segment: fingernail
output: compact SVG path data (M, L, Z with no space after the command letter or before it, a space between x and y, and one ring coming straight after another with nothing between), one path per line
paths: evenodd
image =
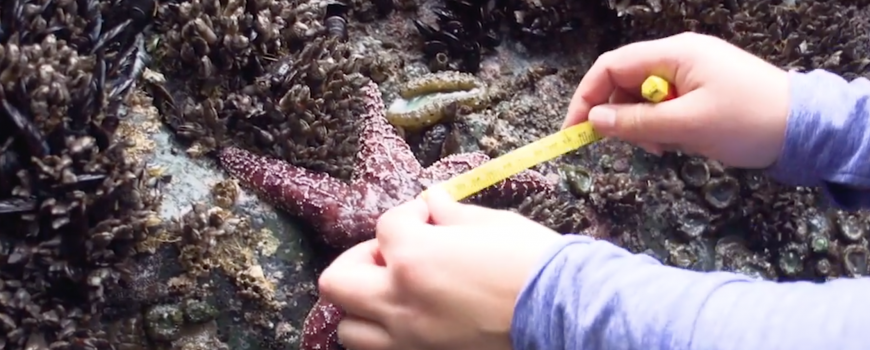
M425 189L419 194L414 198L417 199L422 200L425 202L429 200L433 196L433 192L437 192L436 186L433 186L426 189ZM437 197L437 194L434 195Z
M596 106L591 109L587 118L595 125L608 128L615 126L616 112L614 109L602 106Z
M448 192L444 189L439 186L435 186L433 187L432 187L427 190L429 198L435 201L442 201L449 200L450 196Z
M443 187L436 185L426 189L423 196L419 196L428 204L449 201L453 201L452 197Z

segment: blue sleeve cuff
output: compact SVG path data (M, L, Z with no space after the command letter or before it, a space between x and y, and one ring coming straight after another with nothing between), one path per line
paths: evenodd
M780 157L767 171L771 177L786 184L804 186L821 186L834 204L847 209L856 209L870 205L870 136L870 124L868 120L868 101L870 97L870 81L860 78L850 83L836 75L822 70L815 70L809 73L789 72L790 86L790 107L784 145Z

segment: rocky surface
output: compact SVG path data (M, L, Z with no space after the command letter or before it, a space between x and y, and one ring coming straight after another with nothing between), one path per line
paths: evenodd
M67 1L54 7L37 0L5 2L0 9L0 75L4 104L0 139L3 148L0 211L13 221L3 232L0 293L16 297L0 307L0 329L7 348L20 349L45 343L61 350L75 342L89 342L99 349L279 349L300 347L302 321L316 299L316 273L337 253L316 245L318 231L295 220L306 213L283 213L242 189L214 162L214 154L231 145L347 181L351 178L364 102L358 91L371 81L378 84L387 106L433 71L456 70L474 74L475 86L486 88L471 106L452 103L428 105L426 121L399 130L424 167L452 154L481 151L493 158L557 130L575 86L598 53L626 42L691 30L718 35L787 69L827 68L848 77L867 76L867 1L803 2L708 0L551 1L493 0L485 2L445 0L257 1ZM768 280L819 280L870 275L867 235L870 223L867 213L846 213L828 208L817 189L783 187L754 172L726 168L716 162L673 154L656 157L617 141L606 140L534 168L560 186L557 195L534 195L510 208L561 232L591 234L684 269L736 271ZM51 224L34 237L31 223L37 217ZM53 291L71 287L75 294L51 298ZM74 210L88 204L90 223ZM20 180L22 168L40 182ZM43 167L20 160L39 158ZM80 238L56 244L59 236ZM50 34L47 28L75 28ZM8 21L13 12L27 20ZM103 27L94 26L102 16L108 19ZM94 187L88 181L112 179ZM98 143L100 151L81 152Z

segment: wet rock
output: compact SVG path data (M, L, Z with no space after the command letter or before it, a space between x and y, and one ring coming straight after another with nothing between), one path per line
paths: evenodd
M172 342L172 350L229 350L230 347L218 339L217 332L217 328L214 322L207 323L192 325L185 327L177 339Z

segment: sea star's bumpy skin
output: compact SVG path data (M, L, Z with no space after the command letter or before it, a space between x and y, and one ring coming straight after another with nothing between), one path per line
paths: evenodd
M476 152L451 155L424 169L414 156L407 144L386 120L383 102L377 85L371 82L363 88L366 104L354 176L349 184L322 173L316 173L291 165L279 160L260 156L232 147L222 150L219 156L222 166L242 183L281 208L308 221L317 231L321 240L328 245L338 249L346 249L360 242L373 238L378 217L387 210L413 198L427 187L479 166L489 159L485 154ZM545 191L553 191L554 185L541 174L533 171L524 171L472 197L470 201L492 205L507 205L517 203L527 196ZM314 306L305 322L302 350L338 349L335 331L342 314L339 308L321 300Z

